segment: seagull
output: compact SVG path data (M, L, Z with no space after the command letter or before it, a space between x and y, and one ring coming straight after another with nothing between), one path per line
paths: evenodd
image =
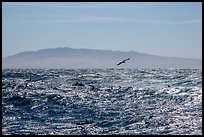
M130 60L130 58L126 58L128 59L125 59L117 64L118 66L123 63L125 63L125 61Z

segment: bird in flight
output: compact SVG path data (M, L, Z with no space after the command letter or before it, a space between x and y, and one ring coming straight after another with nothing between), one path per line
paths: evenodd
M125 59L117 64L118 66L123 63L124 63L128 60L130 60L130 58L126 58L128 59Z

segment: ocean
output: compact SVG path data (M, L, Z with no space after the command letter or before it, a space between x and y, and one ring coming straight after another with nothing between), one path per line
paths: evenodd
M2 69L2 134L5 135L202 135L202 70L198 69Z

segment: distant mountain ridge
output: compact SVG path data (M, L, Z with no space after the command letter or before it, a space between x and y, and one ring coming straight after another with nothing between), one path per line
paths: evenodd
M198 68L202 68L202 59L191 59L187 58L169 57L159 56L142 53L137 52L133 51L126 52L122 51L100 50L88 49L76 49L65 47L63 48L58 48L42 49L37 51L33 51L23 52L10 57L3 58L2 63L3 68L51 68L58 69L62 68L66 69L85 68L114 68ZM117 67L117 63L126 58L130 58L130 60L123 64Z

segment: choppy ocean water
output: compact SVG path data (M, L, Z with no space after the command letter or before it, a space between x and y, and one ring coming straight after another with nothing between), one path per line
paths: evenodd
M93 135L97 134L108 135L112 134L131 135L152 135L159 134L168 135L187 135L202 134L202 70L196 69L72 69L68 70L64 69L3 69L2 74L2 132L4 135L17 134L21 135L23 134L48 135L52 134L61 135Z

